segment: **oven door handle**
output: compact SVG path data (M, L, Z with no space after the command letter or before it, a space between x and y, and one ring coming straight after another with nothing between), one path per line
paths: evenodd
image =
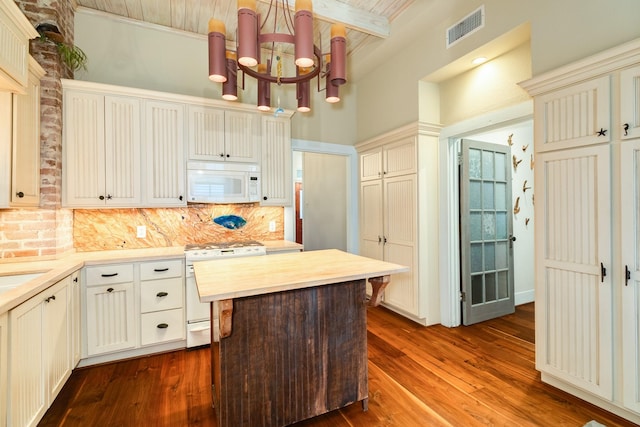
M200 332L210 330L210 326L201 326L203 327L194 328L189 330L189 332Z

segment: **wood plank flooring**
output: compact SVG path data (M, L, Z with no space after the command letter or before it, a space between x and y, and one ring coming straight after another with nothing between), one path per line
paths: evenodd
M383 308L369 308L368 314L369 390L369 411L363 412L359 403L301 423L296 427L462 426L582 426L592 419L608 426L633 426L629 422L541 382L539 373L534 369L534 304L518 306L515 314L471 326L450 329L440 326L422 327ZM209 348L185 351L179 351L75 370L70 379L39 425L46 426L216 426L215 416L210 402Z

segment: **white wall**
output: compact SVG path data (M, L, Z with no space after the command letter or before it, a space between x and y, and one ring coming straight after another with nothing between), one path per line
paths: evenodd
M139 24L134 21L114 17L84 8L79 8L75 16L75 43L84 50L88 57L87 71L76 72L76 79L216 99L221 99L221 84L209 82L208 75L207 37L169 29L156 25ZM356 141L355 113L356 103L356 87L348 83L340 89L341 102L336 104L326 104L324 92L316 93L317 81L312 81L312 113L296 113L292 119L292 137L348 145L353 145ZM278 86L274 84L272 88L272 107L276 107L279 101L282 108L296 110L295 85ZM256 87L254 78L246 77L244 90L238 89L239 103L254 104L256 99Z
M531 55L531 67L533 76L636 38L640 37L640 26L637 19L640 14L640 2L636 0L548 0L526 1L500 0L449 0L445 1L417 1L392 24L391 35L407 30L411 34L400 48L388 52L384 45L393 44L391 40L381 41L365 52L359 52L351 61L365 63L374 52L386 52L382 63L368 63L368 72L358 83L357 120L358 127L357 136L359 142L419 120L418 81L426 76L523 24L530 23ZM486 23L484 28L449 49L445 46L445 29L483 4L485 5Z

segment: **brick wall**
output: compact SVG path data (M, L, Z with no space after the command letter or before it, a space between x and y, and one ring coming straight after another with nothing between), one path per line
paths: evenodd
M61 78L73 78L73 71L61 62L55 44L35 39L30 42L30 53L45 70L46 74L41 81L41 196L40 209L0 210L0 258L46 256L64 253L73 249L72 211L61 209L61 183L62 125L62 97ZM36 27L42 23L54 23L68 44L73 44L73 25L74 13L72 0L15 0L17 4L31 23Z

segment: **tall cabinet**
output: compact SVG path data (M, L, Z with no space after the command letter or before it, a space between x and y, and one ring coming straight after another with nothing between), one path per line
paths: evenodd
M431 232L426 224L430 219L429 214L423 207L431 198L430 184L435 185L435 180L430 183L428 179L435 171L426 167L422 175L418 172L421 155L430 151L431 147L437 148L437 141L421 140L425 137L415 124L358 144L360 180L360 253L364 256L409 266L410 272L394 275L384 293L383 305L422 324L433 324L439 321L437 281L430 281L422 269L438 268L420 260L436 249L431 245L439 240Z
M536 368L542 372L542 380L635 422L640 422L640 297L640 259L638 255L639 185L638 169L640 137L637 131L640 125L640 44L639 40L618 47L522 83L534 98L534 130L536 161L535 179L536 253Z

